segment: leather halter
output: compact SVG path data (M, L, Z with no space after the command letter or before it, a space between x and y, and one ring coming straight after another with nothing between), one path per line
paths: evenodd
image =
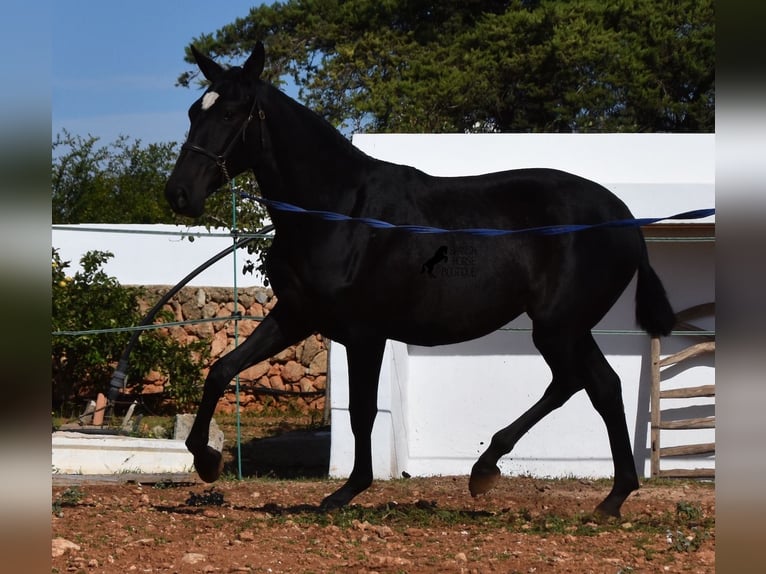
M221 170L227 182L232 179L229 175L226 163L235 146L238 142L239 137L241 134L242 141L245 142L246 131L254 117L256 110L261 123L261 143L265 148L264 127L265 114L259 105L257 97L255 97L247 118L231 140L221 154L216 154L203 147L191 142L187 141L181 146L181 150L186 150L199 153L213 160Z

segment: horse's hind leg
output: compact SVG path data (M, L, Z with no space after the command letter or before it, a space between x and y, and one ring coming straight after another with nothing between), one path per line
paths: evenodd
M634 461L625 417L620 378L609 364L590 334L583 352L582 358L589 371L585 383L585 389L594 407L603 419L607 429L614 468L614 479L612 491L595 509L598 514L619 517L621 506L630 493L640 488Z
M553 378L540 400L511 424L497 432L493 437L489 446L473 466L469 482L469 490L473 496L484 493L494 487L500 476L500 471L496 464L500 458L511 451L519 439L545 416L562 405L576 392L582 388L582 384L568 367L572 360L572 341L543 335L539 329L534 331L533 340L552 370Z
M204 384L203 394L197 414L185 444L194 457L194 466L200 478L206 482L213 482L219 477L223 469L222 454L208 445L209 435L209 426L219 399L234 376L246 368L279 352L310 334L312 330L296 325L291 320L280 321L280 307L278 303L272 311L246 340L234 350L221 358L212 366Z
M578 390L585 388L592 403L606 424L614 466L614 483L612 491L596 508L596 512L611 516L619 516L621 505L630 493L638 488L638 479L633 460L622 399L620 380L606 360L589 332L576 337L565 337L560 333L548 336L537 329L534 334L534 342L551 368L553 380L541 399L513 423L495 434L487 451L480 456L472 471L469 487L473 495L485 492L494 486L500 474L496 464L500 457L509 452L521 436L546 415L563 404Z

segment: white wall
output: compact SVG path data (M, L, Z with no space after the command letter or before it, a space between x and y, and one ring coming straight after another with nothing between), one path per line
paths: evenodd
M124 285L174 285L210 258L232 245L232 238L223 236L229 231L223 229L208 231L203 227L192 227L168 225L134 225L85 224L68 226L58 226L52 230L52 246L58 249L61 259L71 263L67 273L72 274L80 269L79 260L87 252L92 250L109 251L115 255L104 265L104 271ZM250 257L243 248L235 255L230 255L215 264L188 283L193 286L230 287L234 286L235 268L237 284L241 286L258 286L264 283L259 273L242 275L243 264ZM191 242L188 238L188 234L204 234Z
M380 412L373 433L374 472L377 478L398 477L403 470L414 476L467 474L496 431L507 425L538 400L550 380L549 370L535 349L527 332L499 331L472 342L426 349L390 341L385 358L379 394ZM355 135L353 143L375 157L416 166L434 175L459 175L522 167L547 166L574 172L607 185L627 203L637 217L652 217L714 206L714 136L640 135L579 136L502 134L498 135ZM613 468L604 425L582 391L532 429L499 464L504 474L599 477L612 476ZM649 396L650 374L649 338L644 335L597 335L596 339L622 381L626 415L638 471L649 475ZM675 310L714 300L714 245L710 243L650 243L652 265L662 277ZM332 426L331 476L347 476L353 466L353 446L348 415L348 377L343 346L333 343L330 359ZM634 283L596 329L634 330ZM703 358L691 369L673 378L672 384L713 384L715 359ZM714 441L714 429L662 432L663 446ZM677 402L677 408L696 409L696 417L713 414L712 398ZM666 464L675 467L711 467L714 461L704 456ZM663 356L695 341L677 336L663 342ZM509 326L530 327L529 319L523 315ZM703 327L715 328L710 321Z

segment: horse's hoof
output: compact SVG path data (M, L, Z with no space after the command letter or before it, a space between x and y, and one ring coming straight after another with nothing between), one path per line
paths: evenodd
M325 512L331 511L343 507L346 503L336 498L332 495L328 495L321 503L319 509Z
M205 450L194 456L194 466L200 479L208 483L214 482L219 478L222 473L224 464L222 454L218 451L207 445Z
M354 497L368 488L372 484L372 479L360 479L354 480L350 479L344 485L331 494L324 498L320 506L320 510L332 510L340 508L347 505Z
M594 510L593 514L595 519L598 521L602 521L614 518L618 519L621 517L620 508L610 504L605 500L598 505Z
M479 466L478 462L473 467L469 482L469 488L470 494L474 497L487 492L493 488L497 483L501 474L500 470L496 465L490 466Z

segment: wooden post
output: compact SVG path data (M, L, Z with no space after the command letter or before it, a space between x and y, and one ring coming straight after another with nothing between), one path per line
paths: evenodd
M661 391L661 370L701 355L715 352L715 343L714 336L704 335L707 340L692 345L661 360L660 338L651 337L651 389L650 396L651 442L651 478L664 476L671 477L715 477L715 468L685 469L660 469L660 462L662 457L682 456L698 454L715 454L715 443L696 444L662 448L660 444L660 434L662 429L700 429L715 428L715 416L661 422L661 399L678 399L715 396L715 385L703 385ZM702 329L685 321L714 313L714 303L707 303L678 312L676 328L693 331Z
M104 394L98 393L96 401L96 407L95 411L93 415L93 426L102 426L104 418L107 400Z
M651 384L650 399L651 431L650 435L651 443L651 476L655 478L659 476L660 466L660 366L660 341L658 337L651 337Z

